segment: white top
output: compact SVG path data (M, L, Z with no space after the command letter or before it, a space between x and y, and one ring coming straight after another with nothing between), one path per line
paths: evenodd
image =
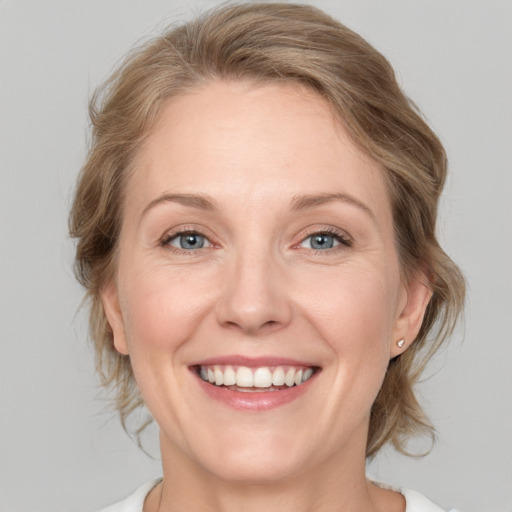
M132 494L127 498L117 503L103 509L98 512L142 512L145 499L149 493L162 479L158 479L146 483L140 487ZM398 491L405 497L406 503L406 512L446 512L433 503L421 494L413 490L405 489ZM449 512L459 512L453 509Z

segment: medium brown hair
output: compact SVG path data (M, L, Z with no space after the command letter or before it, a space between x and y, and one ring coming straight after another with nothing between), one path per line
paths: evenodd
M321 11L311 6L274 3L250 3L219 7L188 23L172 28L134 51L93 97L90 106L92 137L88 158L80 174L70 218L70 233L77 239L76 276L86 289L90 304L90 333L96 349L96 363L103 385L114 390L116 406L124 426L129 415L143 403L136 386L129 358L116 352L100 298L100 291L113 277L120 231L124 188L130 163L152 128L166 100L211 80L220 79L299 84L308 88L327 100L355 143L384 169L392 203L396 243L405 281L420 272L427 276L432 294L420 332L408 350L391 360L381 389L372 408L366 454L371 457L388 441L404 453L408 438L421 432L433 436L433 429L418 403L413 388L429 359L452 331L464 303L464 280L457 267L440 247L435 236L438 202L446 177L446 155L440 142L402 91L387 60L361 37Z

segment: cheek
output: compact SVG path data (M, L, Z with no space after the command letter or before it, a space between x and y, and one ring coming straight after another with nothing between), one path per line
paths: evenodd
M320 280L316 278L304 286L316 290L311 296L304 295L304 309L329 343L341 353L345 352L355 354L364 352L364 349L381 347L386 349L392 332L396 316L397 278L392 274L388 276L371 268L359 268L351 267L331 272Z
M126 327L128 347L132 357L142 344L147 348L157 348L161 345L167 343L169 338L163 334L167 332L171 334L173 325L180 326L173 317L172 311L176 312L176 304L169 304L168 298L152 286L151 279L132 283L126 282L129 292L124 294L125 299L122 308Z
M397 273L387 275L375 270L375 267L349 266L323 278L323 287L316 286L316 292L304 306L303 310L330 351L332 364L326 367L331 385L329 394L325 398L324 408L335 420L341 433L345 431L347 418L355 424L366 421L372 405L382 384L389 363L390 346L396 315L396 303L398 284Z
M180 395L169 391L169 389L183 389L184 357L184 348L193 337L205 311L205 294L201 292L203 278L193 279L182 272L170 272L168 267L139 265L144 270L137 272L136 265L132 265L130 274L123 278L120 298L129 355L138 387L149 409L157 421L165 423L164 411L173 418L173 422L179 421L176 411L183 410Z
M176 351L191 335L208 309L211 302L211 294L214 289L212 272L207 269L196 269L193 275L180 269L171 269L164 264L153 265L147 262L143 265L136 262L128 262L130 273L126 273L122 283L120 299L129 351L132 356L138 356L140 352L145 352L145 358L149 358L154 353L158 358L160 353L170 354L170 351Z

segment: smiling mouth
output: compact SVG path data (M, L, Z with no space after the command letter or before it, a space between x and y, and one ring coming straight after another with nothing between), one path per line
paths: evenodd
M214 386L242 392L258 392L279 391L301 385L309 380L319 369L318 367L296 366L283 365L277 366L266 366L251 368L244 366L220 365L199 365L195 367L197 375L204 381Z

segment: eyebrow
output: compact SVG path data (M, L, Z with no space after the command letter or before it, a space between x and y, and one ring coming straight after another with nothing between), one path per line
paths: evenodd
M292 210L298 211L311 208L333 202L341 202L350 204L355 206L369 215L374 222L376 222L376 218L374 213L367 205L351 195L343 193L325 193L323 194L294 196L292 200Z
M215 210L216 208L212 200L203 195L197 194L165 194L150 202L146 207L142 213L142 216L159 204L170 202L171 203L178 203L190 207L210 211Z
M376 218L372 210L365 204L356 198L348 194L342 193L322 193L324 194L302 195L298 195L294 196L291 202L292 210L297 211L304 210L336 201L350 204L358 208L368 214L376 223ZM178 203L182 205L207 211L213 211L217 209L212 199L202 194L165 194L155 199L148 204L142 213L142 216L159 204L170 202Z

